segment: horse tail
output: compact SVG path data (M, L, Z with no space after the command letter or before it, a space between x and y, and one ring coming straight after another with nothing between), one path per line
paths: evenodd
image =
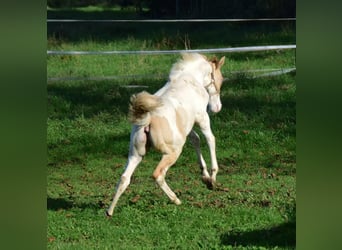
M150 112L161 106L162 104L160 97L153 95L150 94L144 91L142 92L131 96L130 100L128 117L129 117L130 122L136 125L142 126L146 126L149 125L151 120L151 116Z

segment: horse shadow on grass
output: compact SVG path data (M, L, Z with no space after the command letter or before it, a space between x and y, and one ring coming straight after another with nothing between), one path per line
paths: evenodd
M61 198L49 198L48 196L47 201L47 209L50 210L56 211L62 209L66 210L72 208L74 205L75 204L71 201Z
M73 208L86 209L94 209L92 210L104 209L105 207L105 205L102 200L97 201L99 202L91 203L77 203L71 200L72 199L58 198L54 198L48 197L47 200L47 210L55 211L64 210L69 210Z
M221 236L221 244L227 246L249 246L272 247L284 247L295 248L296 244L296 221L289 221L273 227L244 232L235 231L226 233Z
M280 224L262 228L248 231L242 231L233 229L228 231L220 236L221 244L225 246L242 246L246 247L251 246L256 246L269 248L280 247L284 247L288 248L295 249L296 245L296 204L293 204L289 209L287 213L289 219Z

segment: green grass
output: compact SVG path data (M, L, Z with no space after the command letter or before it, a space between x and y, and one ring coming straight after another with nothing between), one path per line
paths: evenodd
M295 85L293 76L287 75L276 77L253 80L242 78L226 84L222 91L223 110L219 114L212 116L212 126L217 139L217 152L220 171L217 178L219 187L214 191L207 190L200 180L200 173L192 147L187 144L176 165L172 167L167 176L167 180L183 202L181 206L170 204L167 197L154 183L151 175L161 155L151 150L136 171L131 185L121 198L113 218L107 221L103 213L110 202L114 187L120 176L126 161L130 127L126 117L128 97L137 90L120 87L114 82L96 82L60 83L48 86L49 111L48 126L48 189L48 248L72 249L97 248L133 249L142 247L163 249L174 248L188 249L207 248L228 248L235 245L251 248L267 247L292 248L295 243L295 175L296 171L295 142ZM163 83L145 82L151 84L150 91L156 90ZM208 160L208 151L203 142L204 154Z
M208 190L201 180L201 175L193 148L187 143L178 161L169 171L166 178L169 184L183 202L180 206L173 205L151 177L152 173L160 158L160 154L152 150L146 156L133 175L131 184L121 198L111 219L105 218L104 213L110 202L116 184L123 171L128 152L130 125L127 119L128 102L130 95L144 89L152 93L163 86L171 66L177 59L178 55L150 56L47 56L47 77L84 76L103 76L141 74L161 74L156 78L149 77L93 81L69 81L51 82L47 85L48 99L47 138L48 155L47 178L47 249L291 249L295 248L296 202L296 93L295 74L264 78L249 78L250 74L231 74L235 70L294 67L295 51L290 51L220 54L227 56L223 71L224 75L230 79L223 84L221 96L223 107L222 112L211 116L211 125L217 140L217 154L220 170L217 177L218 185L217 190ZM52 28L48 34L48 49L102 50L113 49L159 49L157 41L161 41L163 34L156 31L158 39L143 38L139 32L129 38L107 40L95 35L90 39L83 37L57 37ZM269 34L272 45L280 42L279 31ZM203 154L209 165L208 149L202 136ZM248 34L245 27L244 31L239 29L231 36L238 40L240 34ZM227 43L218 41L211 46L236 45L233 41ZM205 47L209 41L194 40L194 44ZM126 85L147 85L147 88L127 88ZM164 48L179 48L181 43L172 47L171 43ZM257 34L255 26L250 32ZM67 32L73 33L73 28L69 28Z
M129 79L129 83L124 77L122 80L130 84L143 84L139 82L144 75L148 78L155 77L166 80L172 64L178 60L179 55L123 55L111 56L97 55L91 56L84 55L80 56L48 56L48 63L47 74L48 78L61 77L107 77L114 76L118 77L137 76ZM234 78L234 72L243 71L263 69L290 68L295 66L295 55L293 50L284 50L282 51L256 52L232 54L226 54L227 59L225 67L222 70L223 75L228 78ZM217 56L223 56L218 53ZM210 57L213 55L206 55Z

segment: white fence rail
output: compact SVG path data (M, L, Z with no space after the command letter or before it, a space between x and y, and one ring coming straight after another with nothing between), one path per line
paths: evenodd
M143 51L60 51L48 50L47 53L49 55L121 55L130 54L149 55L172 54L185 53L183 52L190 53L214 53L237 52L244 52L259 51L272 50L291 49L295 49L297 45L272 45L270 46L249 46L245 47L225 48L202 49L186 50L153 50L147 51L149 50Z
M184 22L249 22L262 21L260 22L269 21L296 21L296 18L257 18L255 19L102 19L104 20L98 19L96 20L92 19L86 20L88 19L47 19L47 22L51 22L49 23L56 22L71 22L75 23L80 22L85 22L90 23L88 22L97 23L151 23L159 23L163 22L167 23Z

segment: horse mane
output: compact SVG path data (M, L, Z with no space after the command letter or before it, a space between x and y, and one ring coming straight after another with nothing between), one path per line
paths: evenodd
M198 63L206 63L208 62L206 57L200 54L196 53L181 53L182 57L181 59L172 66L170 73L169 78L171 82L175 80L186 71L189 70L198 60Z

